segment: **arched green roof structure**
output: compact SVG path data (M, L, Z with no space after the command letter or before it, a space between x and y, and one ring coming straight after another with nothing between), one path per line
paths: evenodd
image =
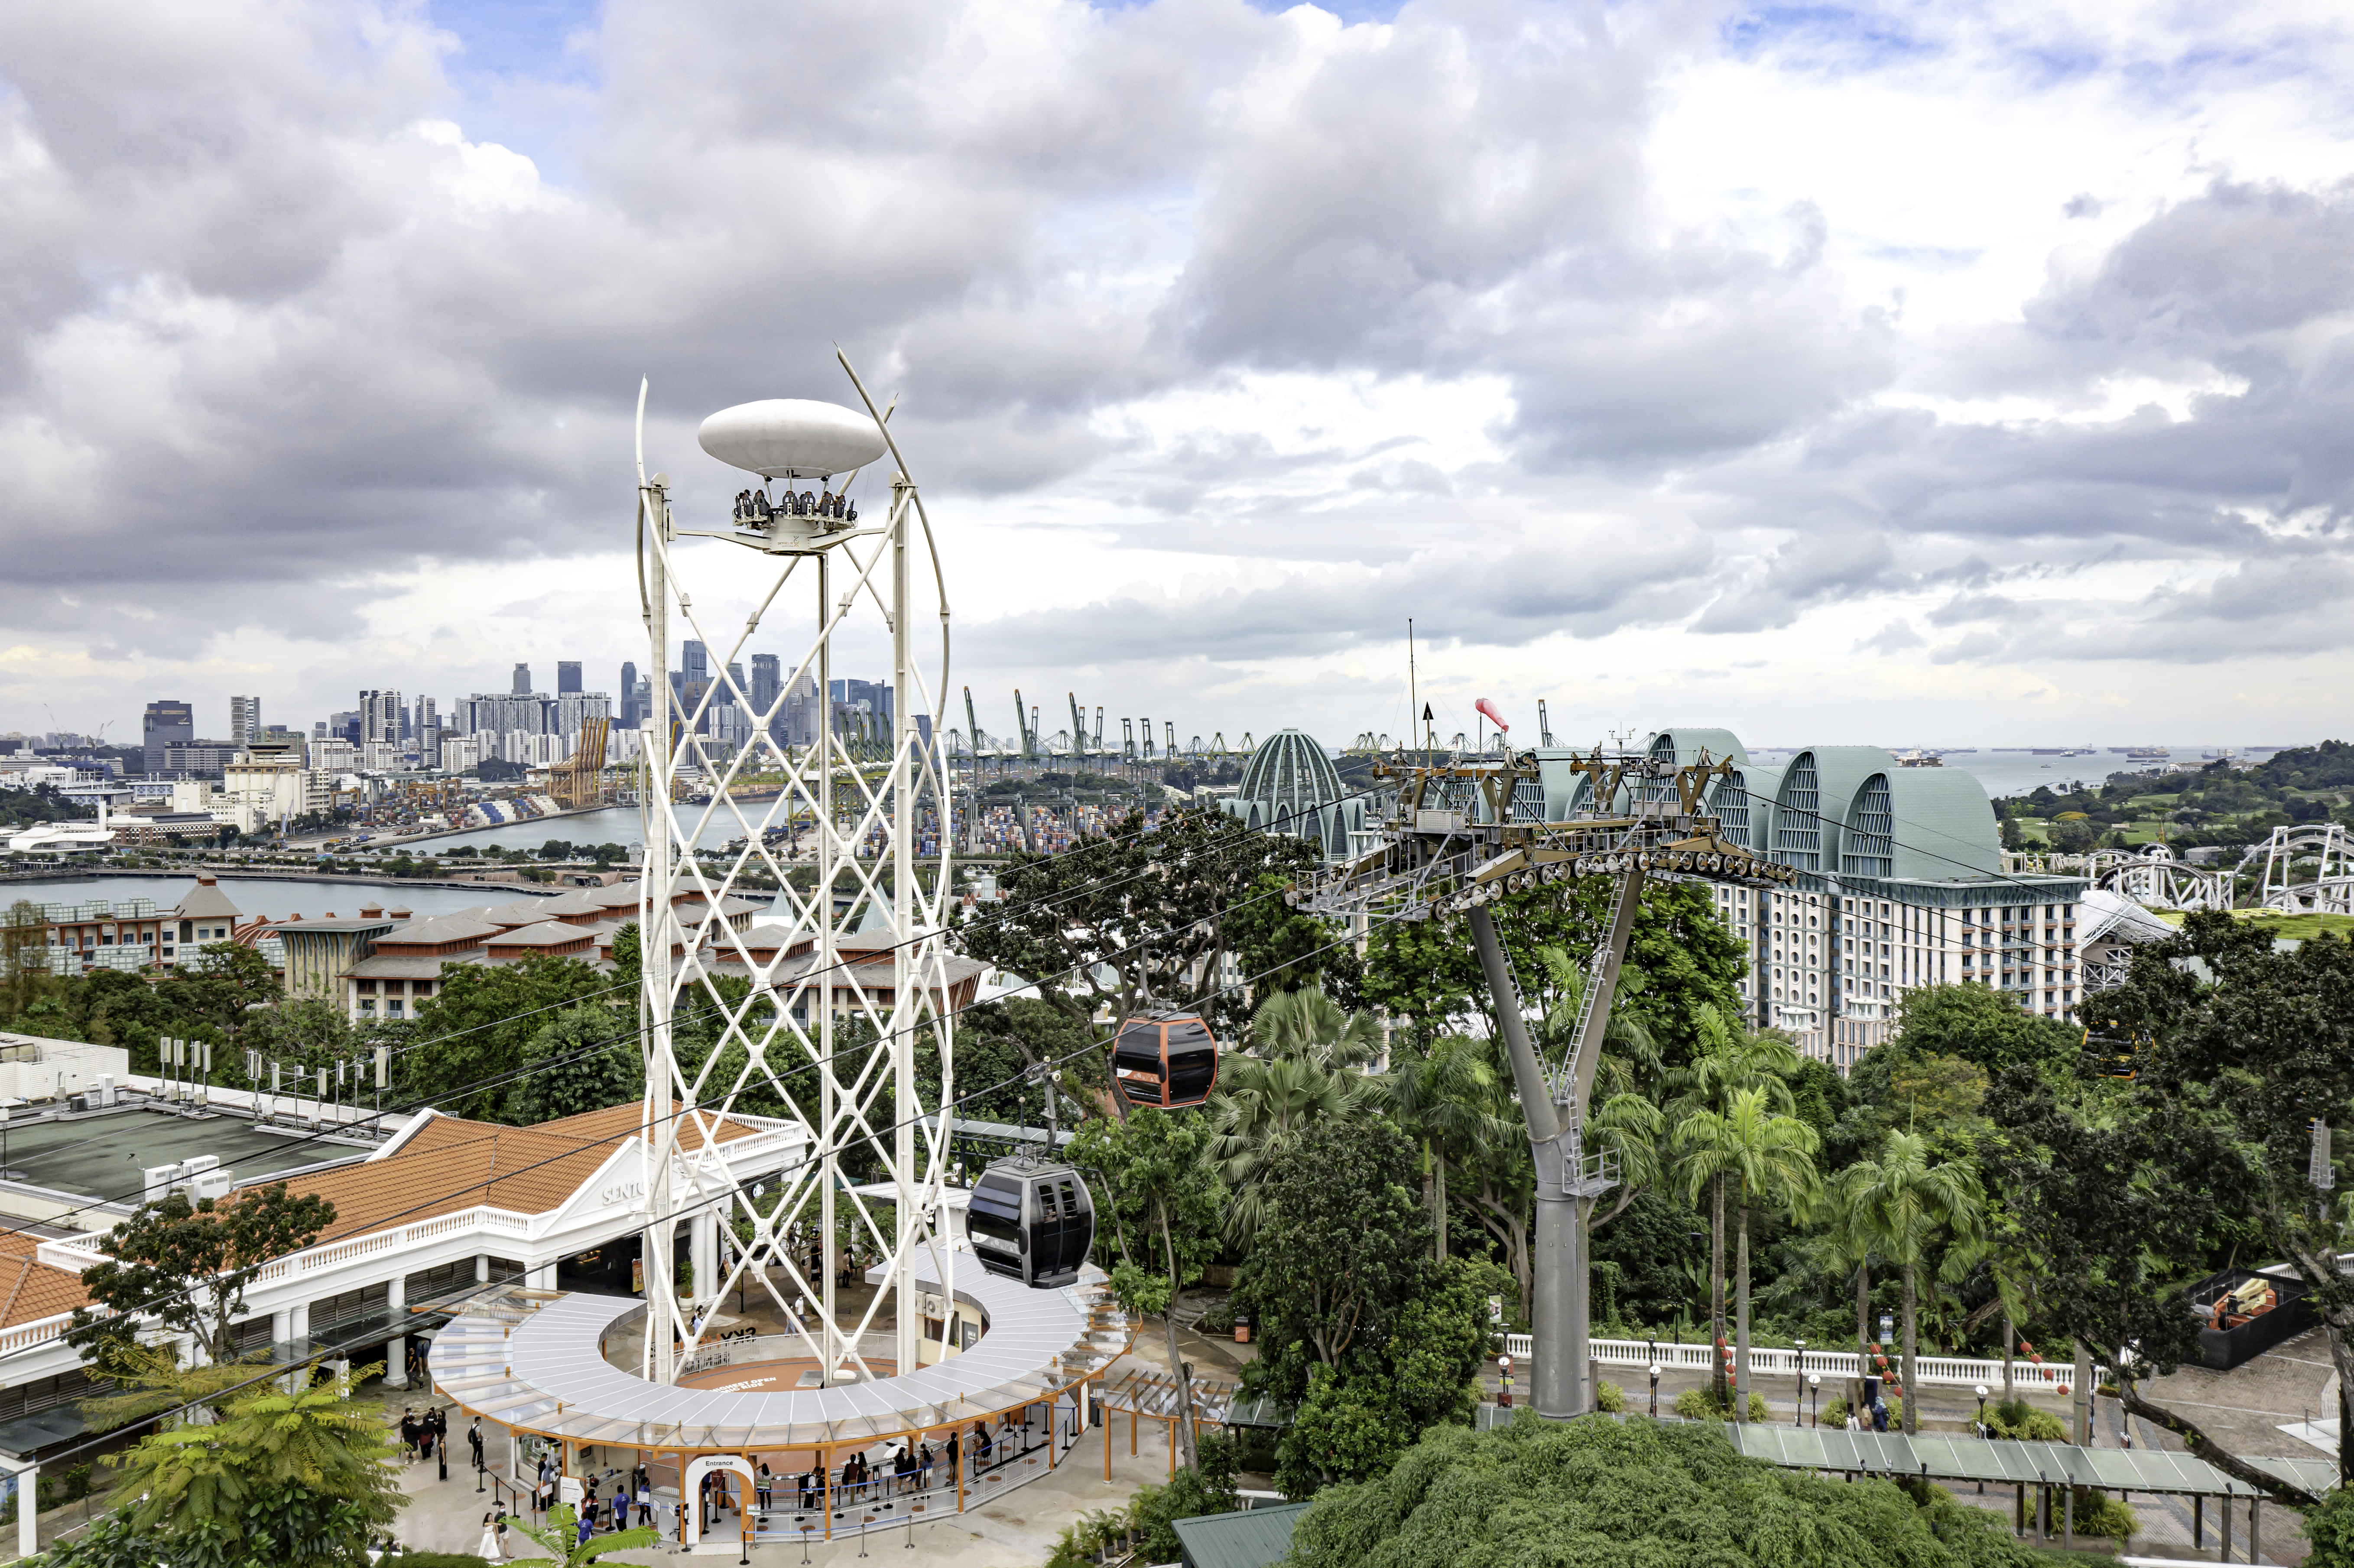
M1274 821L1339 800L1345 792L1336 770L1322 747L1312 736L1295 727L1286 727L1265 739L1249 757L1237 792L1237 800L1258 802Z
M1336 860L1349 852L1349 832L1364 825L1364 800L1348 794L1329 756L1314 737L1293 726L1272 734L1252 752L1235 795L1221 802L1222 809L1252 828L1291 834L1318 843L1325 857Z

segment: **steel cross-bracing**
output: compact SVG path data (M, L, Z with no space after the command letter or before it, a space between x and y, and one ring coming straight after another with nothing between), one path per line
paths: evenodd
M1383 762L1374 775L1399 780L1394 804L1366 849L1295 888L1288 900L1298 907L1333 917L1405 919L1463 914L1490 992L1535 1163L1531 1398L1540 1417L1564 1420L1595 1408L1588 1383L1588 1226L1596 1202L1617 1183L1609 1151L1585 1152L1582 1142L1596 1066L1646 879L1694 880L1766 885L1792 883L1797 873L1726 841L1706 799L1711 782L1729 776L1728 764L1706 758L1682 768L1639 754L1606 755L1598 749L1571 765L1591 781L1595 810L1557 821L1517 820L1513 811L1518 786L1538 778L1532 753L1492 762ZM1610 925L1590 958L1578 1020L1563 1060L1542 1060L1528 1035L1517 984L1489 906L1507 895L1588 876L1613 878Z
M639 573L654 680L643 734L645 870L641 891L645 1335L644 1376L668 1383L695 1354L722 1298L742 1287L769 1292L828 1383L913 1372L920 1362L921 1297L953 1290L941 1196L949 1160L940 1106L918 1099L920 1052L943 1100L954 1094L947 926L953 812L946 746L927 741L917 717L942 713L948 694L948 598L928 519L887 425L844 360L843 367L892 468L883 518L843 517L844 506L767 509L710 529L678 525L666 476L644 473L642 387L639 411ZM851 637L889 646L894 697L887 736L843 735L828 708L813 741L779 741L785 693L832 690L834 645ZM757 1186L740 1187L720 1153L723 1138L801 1124L807 1146ZM733 674L747 643L765 626L808 639L765 709ZM698 639L712 650L710 687L687 705L671 689L674 637ZM881 1261L879 1287L863 1310L848 1311L837 1292L844 1239ZM731 701L751 716L749 739L722 742L705 733L706 715ZM888 1308L896 1367L871 1367L862 1348ZM675 1278L673 1242L682 1223L690 1232L691 1279ZM751 607L738 628L707 619L700 606ZM879 1180L855 1191L843 1173L853 1153ZM917 832L928 812L936 853L918 854ZM684 1050L673 1019L704 1021ZM724 853L695 847L733 834ZM856 474L829 476L843 495Z

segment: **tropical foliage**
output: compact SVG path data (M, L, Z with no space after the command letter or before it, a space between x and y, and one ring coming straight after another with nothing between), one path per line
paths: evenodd
M1297 1568L1416 1568L1432 1563L1543 1563L1559 1568L1690 1568L1691 1564L1899 1563L1916 1568L2024 1568L2039 1560L1999 1520L1926 1488L1925 1502L1892 1482L1821 1480L1744 1458L1704 1426L1593 1420L1553 1426L1526 1414L1507 1427L1478 1436L1459 1427L1433 1428L1377 1480L1325 1489L1295 1529L1289 1563Z

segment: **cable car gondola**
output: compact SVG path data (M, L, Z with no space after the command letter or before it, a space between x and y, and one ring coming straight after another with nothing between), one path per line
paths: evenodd
M1073 1285L1092 1250L1096 1216L1088 1186L1080 1172L1069 1165L1043 1161L1029 1154L991 1160L976 1181L970 1197L967 1229L976 1257L987 1272L1020 1281L1036 1289Z
M1217 1079L1219 1045L1204 1020L1191 1013L1157 1012L1124 1020L1114 1043L1113 1078L1123 1098L1132 1107L1171 1109L1198 1107L1207 1100Z

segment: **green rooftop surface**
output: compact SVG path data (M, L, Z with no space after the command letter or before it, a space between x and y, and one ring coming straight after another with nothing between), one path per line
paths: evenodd
M1300 1502L1173 1520L1172 1525L1180 1540L1185 1568L1268 1568L1288 1554L1292 1531L1310 1503Z
M209 1153L240 1182L296 1168L361 1156L366 1151L340 1143L259 1130L239 1117L194 1119L146 1109L127 1109L86 1118L10 1125L5 1139L6 1167L20 1181L58 1192L135 1204L141 1200L144 1170Z

